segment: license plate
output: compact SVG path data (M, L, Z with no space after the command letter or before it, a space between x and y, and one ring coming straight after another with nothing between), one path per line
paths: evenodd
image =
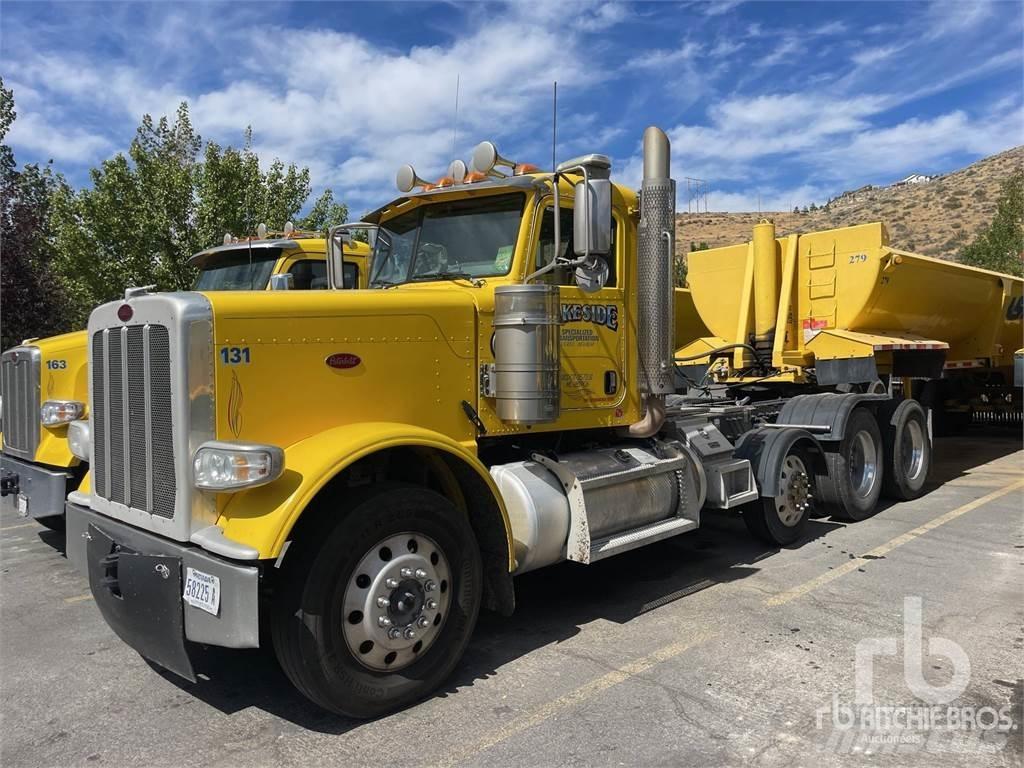
M184 585L183 598L188 604L216 616L219 612L220 596L220 578L189 567L186 570L186 577Z
M19 515L25 518L28 514L28 498L23 494L18 494L17 499L17 510Z

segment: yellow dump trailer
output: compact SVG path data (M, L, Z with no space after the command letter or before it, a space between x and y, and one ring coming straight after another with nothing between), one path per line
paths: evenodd
M990 412L1015 399L1019 419L1019 400L1005 394L979 399L977 386L964 384L981 376L988 388L1012 384L1013 354L1021 346L1024 279L890 248L885 227L879 223L776 238L772 222L756 224L750 243L691 253L688 276L695 310L711 333L684 346L677 354L688 376L701 375L722 383L760 381L826 386L867 385L879 380L919 379L947 382L929 393L931 397L964 405L964 398L978 400L970 408L977 413Z

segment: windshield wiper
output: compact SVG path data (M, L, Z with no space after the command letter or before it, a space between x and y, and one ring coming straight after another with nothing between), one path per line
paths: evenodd
M447 280L464 279L473 282L475 281L474 276L467 272L463 271L449 271L445 271L433 272L420 275L413 279L416 281L439 280Z

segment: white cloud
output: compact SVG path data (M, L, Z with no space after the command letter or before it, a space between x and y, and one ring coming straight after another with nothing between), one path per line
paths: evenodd
M631 67L650 69L673 67L696 58L701 53L701 46L695 42L687 41L675 49L659 49L647 52L636 57L629 62Z
M860 49L851 56L851 60L858 66L863 67L872 65L887 59L902 49L901 46L890 45Z
M53 160L80 163L92 162L101 157L111 149L111 144L105 139L90 133L76 126L61 127L33 112L24 112L19 109L19 114L9 131L5 140L13 145L37 151L41 155Z

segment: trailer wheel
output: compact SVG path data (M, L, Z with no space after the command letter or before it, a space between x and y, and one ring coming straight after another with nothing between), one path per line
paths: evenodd
M930 469L931 457L931 445L928 436L926 417L923 409L916 401L906 401L899 409L896 424L884 424L883 440L885 455L887 459L883 481L883 492L886 497L897 500L911 500L921 495Z
M445 498L424 488L391 487L355 505L321 541L289 554L282 593L276 602L272 626L273 643L283 670L299 690L315 703L335 713L358 718L373 718L420 700L443 682L462 656L478 616L482 594L481 555L467 519Z
M884 462L884 454L879 427L872 413L865 408L857 407L850 414L837 451L824 453L829 475L819 479L819 487L823 500L829 505L833 518L849 521L860 521L874 514L881 493Z
M784 545L792 544L803 536L809 516L812 498L812 480L805 457L797 448L792 450L784 459L779 469L778 494L772 497L764 497L746 507L743 512L743 519L752 535L771 544Z

